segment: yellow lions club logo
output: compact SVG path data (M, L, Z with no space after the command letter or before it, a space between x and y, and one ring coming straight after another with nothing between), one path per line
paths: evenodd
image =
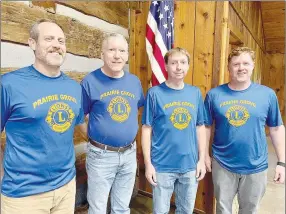
M230 107L227 111L225 115L228 120L230 124L236 127L238 127L244 125L250 116L248 110L243 106L237 105L233 105L235 106Z
M171 116L170 117L171 122L173 123L174 127L180 130L182 130L188 127L189 123L191 119L191 116L189 112L186 108L184 108L178 107L180 108L175 108Z
M109 112L112 119L118 122L123 122L127 120L129 116L129 114L131 110L131 108L127 100L124 98L120 96L116 96L118 97L115 97L111 100L109 105L107 109L108 113Z
M51 106L46 117L46 120L44 120L48 123L52 130L53 130L56 132L62 133L69 129L75 116L74 112L72 110L68 104L61 102L57 102Z

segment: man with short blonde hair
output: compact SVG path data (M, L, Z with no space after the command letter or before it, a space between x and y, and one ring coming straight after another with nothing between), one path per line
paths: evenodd
M253 62L255 62L255 53L251 48L247 47L238 47L236 48L231 50L231 52L229 54L228 59L228 63L230 63L232 58L236 56L240 56L242 54L249 54Z
M274 181L276 183L284 183L285 177L285 129L282 121L277 98L273 90L265 86L251 82L251 77L255 64L255 56L254 51L247 47L239 47L231 51L228 60L228 67L230 74L230 82L210 90L205 98L206 118L207 142L209 142L211 133L211 125L215 122L215 128L214 139L212 144L213 162L209 156L207 145L206 166L208 171L212 171L212 175L214 187L214 194L217 202L216 209L216 214L231 214L233 200L236 194L238 195L239 210L239 214L255 214L258 210L259 203L265 192L267 181L268 155L267 148L267 141L265 131L265 124L269 127L271 140L275 149L278 160Z
M168 51L165 57L165 66L168 73L168 77L167 81L148 90L142 120L142 148L144 157L145 169L145 175L153 189L153 214L169 213L170 205L170 201L173 191L175 191L176 203L176 213L181 213L188 214L193 212L198 184L199 180L203 179L206 172L205 167L205 142L204 109L202 96L199 88L184 83L184 79L189 69L190 56L188 52L184 49L178 47Z
M190 64L190 55L187 50L183 49L184 48L176 47L178 48L174 48L170 50L165 54L164 59L165 63L168 64L169 57L174 54L176 54L180 53L186 56L187 58L188 63Z

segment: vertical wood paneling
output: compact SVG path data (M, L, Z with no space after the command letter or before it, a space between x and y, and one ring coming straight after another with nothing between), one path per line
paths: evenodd
M229 43L228 26L229 10L229 6L228 2L217 2L216 5L216 15L215 28L214 55L214 59L213 74L214 72L212 83L212 87L215 87L219 85L224 83L224 73L228 71L226 71L227 59L227 55Z
M211 80L213 61L214 24L215 8L215 2L199 2L201 3L190 1L176 1L175 12L174 10L175 26L174 30L175 34L175 47L181 47L186 49L191 55L191 62L190 70L186 78L186 83L200 86L204 95L211 87ZM147 17L149 10L149 2L142 2L142 13L131 12L130 35L130 60L134 60L135 63L130 62L130 69L134 69L133 73L137 75L140 79L145 93L150 86L151 71L145 45L145 32ZM213 213L208 211L212 208L213 197L210 173L205 180L201 182L198 191L196 209L202 211L205 213ZM141 190L152 193L152 191L149 184L144 176L144 165L143 158L139 136L137 136L140 173L140 180L139 185ZM196 36L196 42L194 40ZM196 43L196 47L193 46Z
M214 28L215 22L214 24L215 14L215 1L210 2L196 2L196 24L195 37L194 56L193 85L198 86L201 90L204 97L206 93L211 87L211 82L213 61L214 35Z
M131 18L130 20L129 27L129 35L132 35L132 37L130 37L129 44L129 69L130 73L135 73L133 74L137 75L136 70L136 62L135 64L136 56L135 58L136 50L136 33L135 35L136 27L136 22L135 18ZM130 16L133 17L137 16L136 15L136 11L135 10L131 10L130 12Z
M193 84L201 89L203 96L205 96L207 91L211 89L212 81L213 56L214 50L215 11L216 2L212 1L204 1L202 2L196 2L196 12L195 27L194 31L195 35L194 52L194 63L193 78ZM199 184L196 198L196 202L195 206L196 210L204 211L206 213L213 213L213 191L211 174L207 173L205 177Z
M262 77L262 84L267 86L273 89L276 93L279 103L280 110L282 115L283 115L284 122L286 122L285 113L285 62L285 58L284 54L280 54L278 53L276 54L266 54L264 62Z
M233 25L239 27L238 25L243 24L246 29L250 34L251 36L260 47L263 51L265 47L264 43L263 34L263 29L261 19L261 11L260 2L250 1L252 2L230 2L230 17L229 17ZM246 10L246 7L250 10ZM246 15L246 11L249 12ZM250 4L250 7L247 5ZM244 9L243 11L242 8L244 8Z
M132 70L130 72L134 73L141 81L145 96L150 85L151 75L151 70L148 58L146 51L146 44L145 39L147 18L149 10L149 2L142 2L141 7L141 13L135 10L131 10L130 23L130 52L131 56L130 60L132 60L131 65ZM142 126L140 125L136 139L137 143L137 156L139 167L140 180L139 181L139 189L143 191L151 193L152 191L151 186L145 178L145 169L143 156L141 142L141 130ZM139 123L141 125L142 109L139 113Z
M220 54L221 52L222 42L226 42L221 40L222 27L223 17L223 10L224 2L220 1L219 1L217 2L216 2L215 21L215 31L214 46L214 50L213 69L212 82L211 86L212 88L218 86L219 84L219 78L220 68L221 58Z
M194 42L195 20L195 2L193 1L177 1L176 4L174 13L175 23L174 31L175 35L175 42L174 46L177 47L181 47L185 49L190 53L191 57L190 68L185 80L186 83L191 84L193 83L194 60Z
M256 65L252 81L259 82L261 78L262 64L264 53L261 47L253 37L253 32L255 32L256 38L259 42L263 43L262 23L260 13L259 5L252 2L232 2L239 10L249 25L246 28L245 24L232 8L228 6L230 2L212 2L176 1L175 14L175 47L181 47L187 49L191 55L191 62L190 71L186 78L186 82L199 87L204 95L211 88L216 87L219 83L219 71L222 70L225 72L222 78L224 82L228 81L228 74L226 66L228 52L231 50L232 45L241 45L248 46L256 51ZM142 2L142 13L131 12L131 29L132 27L130 38L134 47L131 53L132 60L136 61L134 66L132 63L132 69L135 69L134 73L140 78L145 92L149 87L151 72L149 61L147 57L145 43L145 29L147 17L149 9L149 2ZM197 211L210 214L213 213L213 191L209 173L206 178L200 183L195 207ZM146 179L140 178L140 188L146 191L152 192ZM230 36L239 42L235 44L229 44ZM140 147L138 155L143 155ZM229 14L223 12L227 7ZM221 64L222 56L225 63ZM144 169L142 162L140 168ZM253 30L251 35L249 29ZM131 36L135 37L133 42ZM232 35L229 33L233 29ZM279 85L283 84L276 82Z
M262 63L264 55L264 49L261 49L261 46L264 47L263 43L264 43L262 28L261 10L259 2L241 2L240 7L239 8L237 2L232 2L233 7L232 7L229 7L229 20L228 24L233 33L237 35L241 33L241 37L242 46L247 46L253 49L256 53L256 58L255 63L256 65L252 77L252 81L256 82L260 82L262 69ZM233 8L234 7L241 12L240 16L237 15ZM245 10L240 10L242 6ZM258 40L261 44L256 44ZM254 39L253 34L256 34ZM240 19L244 17L244 20ZM244 25L247 24L248 26Z

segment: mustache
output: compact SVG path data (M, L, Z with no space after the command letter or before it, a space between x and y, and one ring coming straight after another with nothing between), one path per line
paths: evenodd
M62 51L59 49L52 49L47 52L52 53L57 53L61 55L62 57L63 55L63 51Z

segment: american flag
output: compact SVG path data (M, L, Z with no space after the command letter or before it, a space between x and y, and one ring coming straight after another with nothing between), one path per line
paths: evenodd
M152 1L150 6L150 10L148 16L146 30L146 49L153 73L152 74L152 86L157 85L165 81L167 77L167 73L165 69L164 62L164 57L168 50L172 48L174 43L174 29L173 31L174 23L174 2L170 0L166 0L164 1Z

